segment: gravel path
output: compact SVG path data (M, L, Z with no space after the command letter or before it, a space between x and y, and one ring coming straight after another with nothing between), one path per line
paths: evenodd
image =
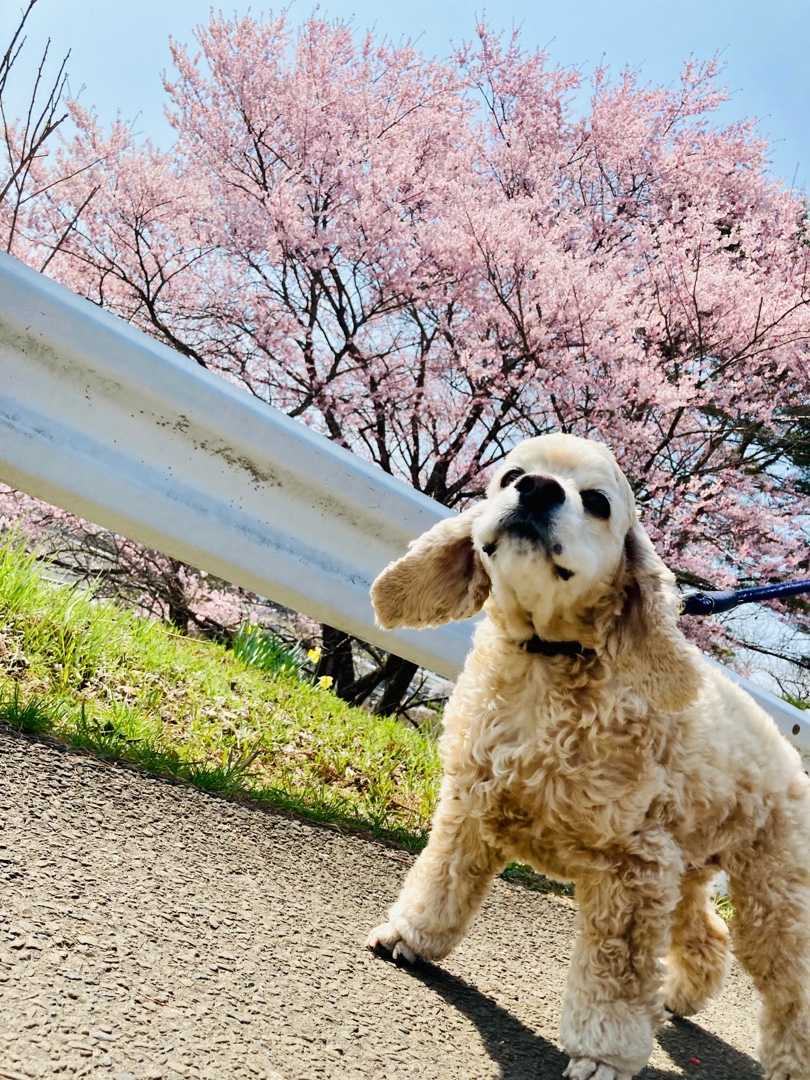
M410 857L366 841L208 797L193 790L0 732L0 1079L89 1077L119 1080L307 1080L313 1078L420 1080L558 1079L565 1063L556 1042L560 994L572 941L572 904L499 881L471 933L448 962L411 972L371 956L362 944L394 896ZM735 970L721 999L694 1024L682 1022L664 1028L645 1079L751 1080L761 1075L753 1060L755 1004L749 983Z

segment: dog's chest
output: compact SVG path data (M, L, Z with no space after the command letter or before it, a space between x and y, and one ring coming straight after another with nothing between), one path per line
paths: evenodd
M569 842L573 836L588 845L625 831L643 817L654 796L659 776L649 726L622 703L609 695L584 695L565 701L561 695L532 693L493 697L473 716L450 715L443 743L444 766L454 774L473 813L487 823L487 828L512 845L542 836L551 844Z

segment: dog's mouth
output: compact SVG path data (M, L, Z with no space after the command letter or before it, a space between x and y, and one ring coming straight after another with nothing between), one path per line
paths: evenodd
M499 526L499 534L508 536L513 539L525 541L542 549L548 556L552 555L554 544L551 534L550 522L548 514L540 516L533 514L519 506L509 511L501 520Z
M554 539L551 529L550 514L534 515L519 506L505 514L499 523L496 537L482 548L490 558L496 555L499 543L504 536L542 550L552 564L555 575L563 580L568 580L574 576L574 572L561 564L554 558L563 554L563 545Z

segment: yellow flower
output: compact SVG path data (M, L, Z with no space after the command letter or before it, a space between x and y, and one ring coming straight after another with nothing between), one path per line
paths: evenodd
M318 646L307 650L307 656L310 661L314 664L318 663L321 657L321 650Z
M322 688L329 689L332 685L333 681L333 677L329 675L323 675L318 678L318 685Z

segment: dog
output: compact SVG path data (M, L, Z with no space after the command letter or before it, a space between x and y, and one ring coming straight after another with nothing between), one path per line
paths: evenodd
M675 581L640 524L631 487L606 446L565 433L528 439L511 451L489 481L484 500L432 527L375 579L371 598L381 627L430 627L486 612L446 709L440 745L444 776L427 846L416 861L385 921L370 934L368 947L401 961L440 960L461 940L495 876L512 859L529 864L547 876L575 883L579 927L562 1006L561 1035L569 1080L629 1080L649 1061L655 1029L670 1012L683 1016L699 1012L720 987L728 965L728 928L712 909L711 883L721 869L729 876L734 949L761 994L760 1057L768 1080L810 1080L810 785L799 756L750 696L705 661L678 629L679 601Z

